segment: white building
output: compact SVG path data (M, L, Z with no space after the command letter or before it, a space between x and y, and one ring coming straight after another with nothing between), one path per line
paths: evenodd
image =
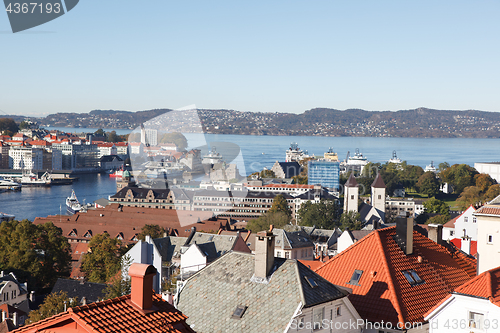
M158 131L154 129L147 129L143 127L141 127L141 143L145 145L146 146L157 146L158 144Z
M454 332L461 332L465 333L476 332L497 332L500 328L500 267L492 270L484 272L458 288L451 294L439 303L425 315L425 320L429 320L429 333Z
M21 169L34 170L43 170L43 149L39 148L31 148L19 146L13 146L9 151L9 168L12 169L23 170Z
M478 262L478 273L481 273L499 266L500 260L500 195L487 204L476 210L473 214L477 219L477 240Z
M460 238L469 237L473 241L477 241L477 218L473 214L476 210L472 205L459 216L454 219L443 226L443 231L442 240L450 240L454 238Z
M479 173L483 173L488 174L491 178L495 179L499 184L500 182L500 162L486 162L484 163L474 163L474 167Z
M102 144L98 144L99 156L99 158L103 156L113 155L117 155L117 149L114 143L100 143Z

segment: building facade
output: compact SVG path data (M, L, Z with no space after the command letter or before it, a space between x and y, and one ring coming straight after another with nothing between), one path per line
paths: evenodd
M330 189L339 189L339 175L340 169L339 162L330 161L324 160L318 161L308 161L308 185L315 185L320 184L320 185Z

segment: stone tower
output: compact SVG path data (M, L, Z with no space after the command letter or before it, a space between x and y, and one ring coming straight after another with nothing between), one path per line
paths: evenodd
M385 212L386 200L386 186L382 178L378 172L377 175L374 181L371 186L371 195L372 199L371 202L372 206L379 210L383 212Z
M348 179L344 186L344 213L347 213L349 211L353 211L358 212L358 205L359 191L358 184L355 179L355 178L352 173L351 174Z

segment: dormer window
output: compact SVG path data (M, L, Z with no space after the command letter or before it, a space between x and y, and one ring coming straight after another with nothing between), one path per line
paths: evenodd
M348 284L355 285L359 285L359 281L363 272L362 270L355 270Z
M312 277L304 276L304 277L308 283L311 287L311 288L315 288L319 286L318 285L314 279Z
M407 280L412 286L417 285L424 283L424 282L414 270L405 270L407 271L402 271L403 274Z
M234 311L232 315L232 318L237 319L241 319L244 314L246 309L247 309L247 306L242 305L238 305Z

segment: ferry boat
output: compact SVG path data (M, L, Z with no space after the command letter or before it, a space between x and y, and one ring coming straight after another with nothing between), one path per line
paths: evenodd
M362 172L364 166L368 164L368 162L367 158L362 155L362 153L360 153L358 147L357 149L356 147L354 156L350 156L350 152L348 150L346 157L346 159L341 163L341 167L343 172L347 172L352 170L360 172Z
M202 164L208 164L212 165L219 164L223 162L223 157L216 151L216 147L212 145L212 149L210 153L204 156L202 160Z
M388 161L389 163L400 164L402 163L402 160L398 158L395 150L394 149L392 156L392 158Z
M73 189L72 192L70 196L68 198L67 196L66 202L67 212L71 214L74 214L82 210L83 207L78 200L74 191Z
M433 161L431 161L431 164L426 166L424 170L424 172L435 172L433 173L437 172L437 170L435 166L433 165Z
M285 162L298 162L306 158L312 157L310 155L309 157L307 150L303 151L299 148L297 143L292 142L290 145L289 149L286 151Z
M324 153L324 159L326 160L333 161L337 162L338 161L338 157L337 153L334 152L332 147L330 147L328 151Z

